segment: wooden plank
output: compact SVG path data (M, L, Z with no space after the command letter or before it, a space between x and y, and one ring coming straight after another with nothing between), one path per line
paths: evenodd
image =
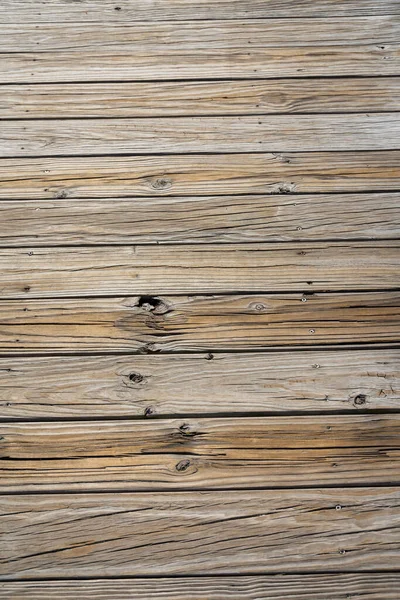
M81 22L70 24L61 19L56 23L2 24L0 76L3 83L151 80L181 79L258 78L356 75L398 75L400 63L399 29L400 21L392 16L370 16L368 17L280 19L200 20L182 22L176 27L176 21L162 22L117 23L106 20L101 24L101 41L98 37L98 24Z
M400 484L400 453L398 447L400 432L400 415L375 415L325 416L233 418L198 418L170 420L110 421L1 423L0 493L75 490L108 490L120 491L186 489L229 489L345 485Z
M366 77L349 79L316 79L311 82L305 79L252 80L224 81L201 81L141 83L87 84L62 84L4 85L0 86L0 118L31 118L106 117L138 117L214 115L236 115L278 113L315 113L400 111L400 77Z
M170 243L249 242L370 239L384 239L400 237L400 193L385 193L318 195L279 195L164 197L99 199L70 199L11 201L0 202L0 246L30 246L82 244Z
M50 418L177 415L223 414L305 412L311 411L400 410L400 350L338 350L334 351L284 352L219 354L119 356L0 358L0 402L2 418Z
M366 600L398 600L398 592L400 585L400 573L358 573L341 574L335 573L311 575L306 574L296 575L244 576L237 577L233 576L205 577L198 578L192 577L145 579L86 580L40 581L3 581L0 591L0 598L4 600L16 599L21 600L73 600L77 598L95 600L129 600L133 598L137 600L220 600L225 597L234 600L302 600L343 600L343 598L362 598Z
M356 343L392 343L398 341L400 330L400 292L371 293L246 295L218 296L148 296L134 297L49 300L1 301L0 351L4 354L64 353L117 352L163 352L261 349L274 346L347 344Z
M393 570L398 566L400 555L399 518L400 492L397 488L364 489L250 491L244 492L173 493L97 494L5 496L1 500L5 534L1 549L3 557L3 578L62 577L193 574L266 573L288 571L300 571Z
M345 114L335 115L280 115L232 117L173 117L121 119L99 119L29 120L4 121L1 126L0 143L0 157L23 157L97 154L104 155L127 153L144 154L155 153L238 152L276 151L281 152L312 151L383 150L400 149L400 113Z
M338 2L334 0L298 0L295 4L290 0L246 0L245 4L240 0L199 0L195 2L178 0L121 0L116 4L115 0L104 0L100 3L95 0L88 0L73 3L69 0L46 0L45 4L38 4L36 0L3 0L0 6L0 23L57 23L61 21L77 23L84 22L99 22L103 25L110 22L123 23L142 21L208 19L230 19L286 17L290 14L290 18L310 16L323 17L400 14L398 0L349 0Z
M400 151L372 151L371 152L275 153L152 156L55 158L27 159L1 159L0 164L0 197L4 199L17 198L74 198L169 195L273 193L354 192L393 190L398 191L400 187Z
M391 289L399 287L399 241L385 241L367 242L327 242L303 243L300 249L297 243L263 244L170 245L166 254L165 248L160 245L81 247L42 247L32 250L16 248L0 249L0 283L2 298L24 298L145 294L204 294L246 292L365 290Z

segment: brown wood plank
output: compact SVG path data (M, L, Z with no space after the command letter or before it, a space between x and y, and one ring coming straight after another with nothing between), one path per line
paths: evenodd
M0 599L7 600L58 600L62 598L66 600L86 599L95 600L103 600L107 598L111 600L158 600L219 600L226 598L233 600L301 600L342 600L346 598L369 600L399 600L400 573L386 573L353 573L343 574L335 573L317 574L253 576L234 576L173 578L141 579L116 579L112 581L105 579L90 580L34 581L3 581L0 590Z
M116 4L115 0L103 0L99 3L95 0L88 0L73 3L69 0L46 0L45 4L32 0L2 0L0 7L0 23L11 23L80 22L98 22L102 24L111 22L126 23L137 21L212 19L230 19L291 17L318 16L322 17L400 14L398 0L347 0L339 2L335 0L297 0L295 4L290 0L246 0L245 4L240 0L199 0L195 1L179 0L122 0Z
M400 350L342 350L335 351L283 352L219 354L119 356L1 358L0 363L0 402L2 418L52 418L129 416L219 414L306 412L311 411L400 410Z
M400 415L375 415L325 416L223 418L199 418L168 420L114 421L1 423L0 492L19 492L77 490L111 490L118 491L188 489L229 489L345 485L400 484Z
M366 17L278 19L198 20L182 22L160 22L118 23L107 20L101 24L101 40L98 39L98 24L81 22L71 25L60 19L57 23L2 24L0 76L4 83L150 80L248 77L259 78L358 75L398 75L400 66L399 19L394 16L375 16Z
M232 194L269 193L273 194L326 192L354 192L392 190L398 191L400 187L400 151L372 151L368 152L278 153L147 156L119 157L115 156L99 157L20 159L1 159L0 164L0 195L1 199L20 198L78 198L126 196L159 196L204 194Z
M0 139L0 157L25 157L65 155L116 154L124 153L147 154L154 152L167 153L224 152L242 152L273 151L282 152L315 151L382 150L399 149L400 145L400 113L298 115L281 115L230 117L171 117L124 119L89 119L41 120L2 121Z
M394 488L364 489L250 491L246 492L166 493L45 495L5 497L1 498L4 534L1 550L3 557L2 569L4 578L60 577L193 574L260 573L298 571L392 570L398 566L400 555L399 519L400 491Z
M48 300L3 301L0 305L1 322L0 333L0 351L4 354L64 353L119 352L163 352L260 349L267 347L282 346L326 345L338 343L392 343L398 341L400 330L400 296L398 292L369 293L246 295L218 296L184 296L104 298Z
M311 82L307 79L224 81L202 81L139 83L46 84L26 85L1 85L0 90L0 118L30 118L107 117L138 117L214 115L236 115L276 113L315 113L400 111L400 77L348 78L316 79Z
M339 239L380 239L400 237L400 193L385 193L318 195L259 195L241 196L117 198L113 199L71 199L8 201L0 202L0 246L32 246L55 245L150 243L177 243L300 241Z
M161 245L81 247L42 247L32 250L16 248L0 249L0 286L3 299L20 298L146 294L178 294L250 292L364 290L399 288L399 241L385 241L364 242L327 242L303 243L300 249L297 243L263 244L242 244L170 245L167 253Z

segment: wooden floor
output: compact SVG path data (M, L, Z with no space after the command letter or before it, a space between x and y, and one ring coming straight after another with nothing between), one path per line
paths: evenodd
M0 491L2 542L0 546L0 600L400 600L400 4L399 0L4 0L0 3Z

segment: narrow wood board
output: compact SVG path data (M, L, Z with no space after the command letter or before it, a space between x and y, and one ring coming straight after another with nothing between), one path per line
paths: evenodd
M57 82L189 79L256 78L367 75L398 75L400 66L399 19L390 15L376 16L327 18L211 20L197 20L182 22L156 22L118 23L107 20L102 23L100 40L96 23L77 22L72 25L60 19L56 23L2 24L0 76L3 83L53 83Z
M346 596L355 600L395 600L399 599L400 573L374 573L340 574L336 573L288 575L212 577L191 577L144 579L115 579L111 581L104 579L91 580L27 581L15 582L3 581L0 590L0 599L5 600L47 600L76 600L76 598L95 600L132 600L219 600L226 598L233 600L306 600L343 600Z
M400 330L400 292L368 293L246 295L212 296L157 296L48 300L3 301L0 305L0 352L5 355L108 352L164 352L259 349L280 346L305 346L353 343L392 343L398 341Z
M19 492L81 490L120 491L186 489L229 489L345 485L400 484L400 415L375 415L325 416L233 418L198 418L172 420L110 421L2 423L0 427L0 492Z
M392 190L400 190L400 151L372 151L371 152L269 153L194 155L78 157L29 159L1 159L0 164L0 199L87 198L129 196L175 196L199 194L275 194L327 192L356 192Z
M32 250L16 248L0 249L0 285L2 298L25 298L146 294L234 293L240 290L251 292L363 290L399 288L399 241L374 241L370 242L327 242L303 243L301 248L295 243L265 244L240 244L170 245L167 253L161 245L81 247L42 247Z
M199 0L195 1L179 0L122 0L117 3L113 0L104 0L100 3L95 0L86 0L78 3L67 0L46 0L46 4L38 4L36 0L3 0L0 6L0 23L49 23L70 22L74 23L87 22L98 22L103 24L111 22L122 23L130 23L136 21L150 21L208 19L229 19L262 18L319 16L325 17L369 15L400 14L399 3L395 0L348 0L339 3L335 0L297 0L295 4L290 0L246 0L245 4L240 0Z
M400 110L400 77L364 77L354 78L315 79L311 82L306 79L251 80L225 81L200 81L136 83L45 84L27 85L1 85L0 90L0 119L13 118L43 118L132 117L234 115L296 113L376 112Z
M156 243L179 243L299 241L323 240L387 239L400 237L400 193L343 194L327 195L258 195L240 196L142 197L103 199L73 199L0 201L0 246L25 246L97 244Z
M335 115L281 115L230 117L173 117L118 119L13 120L2 122L0 138L0 157L12 157L104 155L128 153L140 154L159 153L234 152L263 152L268 151L285 152L308 151L395 150L400 148L400 113L343 114Z
M77 158L5 159L0 160L0 199L87 198L129 196L170 196L220 194L275 194L327 192L356 192L392 190L400 190L400 151L372 151L368 152L274 153L187 155L81 157Z
M336 351L283 352L218 354L207 353L190 355L94 356L0 358L0 402L2 418L79 418L169 415L233 414L340 411L371 410L400 410L400 350L373 349L351 350L336 349Z
M363 489L250 491L244 492L101 494L24 495L1 497L3 519L2 570L4 578L138 576L151 575L261 573L289 571L305 572L393 570L398 566L400 555L400 492L397 488Z

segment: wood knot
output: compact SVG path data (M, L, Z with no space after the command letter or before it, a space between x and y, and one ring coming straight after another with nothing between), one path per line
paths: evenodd
M151 183L151 187L154 189L158 190L162 190L167 189L171 187L172 183L171 179L162 177L154 179Z
M179 427L179 433L184 436L187 437L191 437L196 435L196 432L191 430L190 425L186 423L184 423L180 426Z
M189 459L184 459L176 464L176 467L175 467L178 472L183 472L187 470L191 464Z
M133 372L128 377L131 382L136 383L140 383L144 381L144 376L139 373Z
M358 394L354 399L354 404L360 406L361 406L366 404L366 399L367 399L365 394Z
M144 295L139 297L137 304L138 307L148 312L152 312L152 313L160 315L168 313L171 310L167 303L161 298L159 297L148 295Z
M214 359L214 355L210 352L208 352L205 357L207 361L208 359L209 361Z
M149 406L150 407L146 407L144 411L144 415L145 417L149 417L156 413L153 407Z

